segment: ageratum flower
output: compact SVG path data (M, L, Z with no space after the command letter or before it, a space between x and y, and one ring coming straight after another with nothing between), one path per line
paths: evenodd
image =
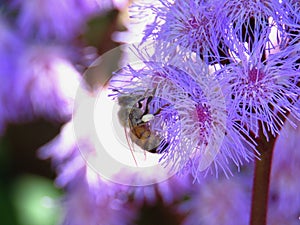
M17 109L16 111L15 105L12 99L12 91L14 88L13 78L16 72L16 66L17 57L21 52L23 48L23 44L16 33L9 24L5 17L0 13L0 27L1 31L0 36L0 80L1 84L0 95L0 135L6 127L6 122L12 119L12 118L16 118L19 113Z
M159 197L166 206L171 205L183 199L187 195L193 192L194 187L191 186L192 180L190 176L173 176L167 180L162 182L157 183L153 185L136 187L132 187L130 190L130 193L134 199L134 205L139 208L145 204L150 205L154 205L158 200Z
M192 68L191 63L184 63L182 60L175 63L163 63L144 62L146 67L139 69L135 69L129 65L117 72L110 83L110 87L115 93L115 98L121 98L125 96L136 96L138 102L150 96L152 100L148 102L149 110L148 114L154 115L154 119L149 122L151 132L163 140L157 148L157 153L162 155L160 161L163 165L167 165L172 167L180 173L191 173L196 180L209 173L218 175L219 169L226 175L231 174L231 161L238 167L243 164L244 160L248 161L254 158L254 154L249 148L249 143L242 139L240 135L237 131L237 126L227 115L220 88L213 80L209 79L208 71L199 65ZM188 71L194 75L189 75Z
M247 188L251 185L247 178L250 178L244 174L240 174L230 179L221 179L217 180L207 179L199 186L196 193L188 200L179 205L179 211L182 212L188 213L182 225L216 225L220 224L227 225L231 225L236 223L237 220L239 225L247 225L248 223L250 212L251 189Z
M272 3L275 8L277 13L274 17L275 20L281 33L280 32L281 43L281 47L283 48L287 45L292 45L298 42L299 42L300 17L299 13L298 13L300 9L300 5L299 1L295 0L279 1L274 0Z
M272 6L271 0L259 1L254 0L246 1L233 0L231 1L225 1L221 2L221 9L220 18L226 18L222 24L222 29L225 33L225 36L228 36L227 40L231 42L230 47L232 51L236 51L235 50L236 45L246 46L245 50L250 53L258 42L264 41L264 48L270 49L274 48L273 44L269 39L269 34L274 23L269 23L269 18L273 15L275 10Z
M180 0L176 1L160 1L160 4L145 5L144 8L151 8L156 17L155 17L154 21L147 26L145 32L144 40L151 39L165 43L171 43L175 46L180 46L187 50L198 54L206 62L211 64L218 63L224 63L223 60L228 58L228 54L224 39L223 32L221 29L221 25L223 21L219 19L219 13L220 7L218 7L220 1L189 0L189 1ZM135 6L139 9L143 8L143 6ZM168 46L161 46L160 47L165 48Z
M163 182L146 186L135 187L116 183L110 181L96 170L86 158L82 157L82 152L89 152L94 159L98 154L92 139L93 126L80 127L80 133L74 134L74 121L69 121L63 128L58 137L43 147L40 151L40 157L44 159L51 158L58 174L56 181L57 186L66 188L66 197L63 205L66 213L64 216L64 224L133 224L133 221L137 216L138 211L144 203L153 204L160 198L165 204L170 204L182 198L191 189L189 177L183 178L174 177ZM77 117L81 110L93 105L93 101L95 101L95 97L88 94L84 100L75 111L74 117ZM127 167L123 165L123 169L115 172L115 176L128 177L128 181L136 175L132 174L126 172ZM107 128L100 124L96 124L102 129ZM116 168L111 168L112 171ZM98 163L104 163L99 161Z
M298 84L300 75L299 66L299 55L300 45L298 44L277 53L269 55L267 59L261 62L263 52L262 48L253 49L253 54L247 56L246 54L240 58L241 61L234 64L232 63L222 70L218 71L224 92L228 101L228 108L233 116L245 126L254 133L256 137L259 135L259 122L264 136L268 139L269 133L274 136L278 134L284 123L284 118L290 121L287 117L288 112L299 121L300 111L299 106L295 105L299 97L300 91Z
M80 138L75 140L72 121L64 126L60 135L40 150L40 156L45 159L51 157L58 172L58 176L56 180L57 185L66 189L65 198L62 203L64 208L64 212L63 225L98 224L111 224L115 225L124 224L131 224L130 222L135 215L136 209L129 205L129 190L128 192L129 187L113 183L103 179L90 167L89 167L78 149L77 142L86 142L86 148L90 148L92 150L93 148L88 139Z
M122 19L122 23L126 28L126 30L120 31L121 32L116 31L113 33L112 38L114 41L121 43L141 43L144 37L144 32L143 32L146 28L147 25L149 25L149 21L153 21L155 19L155 15L150 8L150 7L144 5L152 5L158 2L158 0L148 1L143 0L141 3L142 5L142 11L136 0L128 9L130 18L124 17L120 17L121 21Z
M300 144L299 137L300 131L299 127L300 123L297 121L297 130L288 123L283 127L282 132L277 141L275 146L272 164L271 176L268 220L270 224L295 224L299 223L300 195L299 191L300 187L300 182L297 176L297 172L300 168L300 153L299 148Z
M22 29L22 33L25 37L43 39L49 40L53 39L62 40L68 40L72 37L77 34L80 27L81 21L80 14L78 9L74 8L75 6L68 1L47 1L43 0L23 1L16 0L12 2L12 7L19 10L18 17L17 15L16 21L19 28Z
M101 13L114 7L112 1L105 1L91 0L87 1L77 0L66 0L62 1L44 0L37 0L27 1L13 0L11 4L11 8L18 10L16 22L24 37L31 39L36 38L40 40L53 41L68 41L73 38L76 37L83 32L84 25L93 14Z
M77 88L78 88L80 76L69 60L67 55L65 49L55 46L32 45L25 48L23 52L18 57L16 73L12 80L14 91L11 95L11 99L15 102L16 108L22 108L21 111L25 111L34 116L43 116L58 121L63 121L70 118L73 108L73 104Z

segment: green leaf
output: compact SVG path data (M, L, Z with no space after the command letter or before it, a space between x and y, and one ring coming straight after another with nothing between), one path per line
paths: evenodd
M55 188L52 181L48 179L42 177L31 175L25 175L18 179L17 179L13 186L12 194L13 204L16 209L17 218L20 225L51 225L58 224L61 217L61 207L60 203L61 199L61 195L60 191Z

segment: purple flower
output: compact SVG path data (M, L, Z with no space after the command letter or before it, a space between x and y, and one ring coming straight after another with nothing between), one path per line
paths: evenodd
M64 49L57 46L52 46L35 45L27 47L19 56L16 73L12 80L14 91L11 96L16 108L23 108L22 111L26 111L33 116L43 116L54 120L61 121L70 118L73 108L73 104L75 96L79 83L80 76L68 59L68 57L64 51Z
M5 17L2 15L0 15L0 27L1 31L0 36L0 80L1 84L0 95L0 135L4 130L7 122L12 118L16 118L19 113L14 106L13 99L12 94L13 96L12 90L14 90L13 77L15 76L16 70L17 57L20 53L22 48L23 48L23 44L9 24Z
M283 48L287 45L292 45L298 42L299 40L299 29L300 21L299 10L300 6L298 1L292 0L283 1L279 1L273 0L272 4L276 10L277 13L273 16L275 20L278 25L278 29L280 30L281 46Z
M196 192L191 198L179 206L179 211L189 213L183 224L186 225L215 225L219 224L230 225L236 224L236 220L239 224L244 225L248 224L250 212L250 207L251 193L248 187L249 183L242 174L229 179L222 179L216 180L208 179L199 185Z
M300 190L300 182L297 175L300 168L300 155L299 148L300 144L299 139L300 130L299 127L300 123L297 121L297 130L287 123L283 128L281 135L277 140L274 152L272 168L270 188L269 211L268 220L270 224L295 224L299 223L300 195L299 188Z
M240 134L237 130L243 131L227 114L221 90L217 83L209 77L208 70L203 67L199 64L192 66L193 63L185 64L184 60L180 61L175 62L169 61L165 66L159 63L145 62L145 67L141 69L134 69L130 66L124 68L117 72L111 81L110 87L115 93L114 97L120 99L126 96L131 96L137 102L150 96L152 101L148 102L149 109L149 113L156 116L149 123L151 132L164 140L157 148L157 152L161 154L160 162L164 165L170 166L181 173L191 173L196 180L209 173L218 175L220 169L226 176L231 174L231 166L235 164L238 168L242 165L244 160L249 161L254 158L253 145L242 138ZM184 71L190 71L191 75ZM138 105L132 105L132 107L138 107ZM244 129L244 133L247 137L247 133Z
M64 225L89 224L113 224L117 225L122 224L130 224L134 217L136 217L137 209L129 202L129 187L107 181L98 175L92 168L88 167L86 163L77 150L77 156L68 158L66 164L62 163L59 167L60 173L58 177L57 182L64 185L67 191L63 205L65 210L64 221ZM69 180L69 183L64 183Z
M11 4L13 8L19 10L16 20L17 25L22 32L21 33L24 37L29 39L36 38L39 40L54 41L68 41L74 38L83 32L84 26L92 14L104 12L104 10L111 9L113 6L111 1L104 1L100 2L96 0L83 1L81 0L65 0L61 1L45 0L38 0L26 1L14 0Z
M113 183L104 179L97 174L93 168L89 167L78 149L77 142L86 142L86 148L94 149L88 139L79 138L75 140L72 121L64 126L60 135L40 150L40 156L43 158L51 157L58 172L58 176L56 180L57 186L66 188L66 194L63 203L65 214L63 220L65 225L88 224L112 224L116 225L123 224L129 224L136 212L135 208L129 205L129 187Z
M129 0L112 0L114 7L120 10L124 10L128 5L129 4Z
M185 196L191 193L194 188L191 184L192 184L192 180L190 176L174 176L169 179L165 181L157 183L153 185L137 187L131 187L130 192L134 199L134 205L139 208L145 204L150 205L155 205L159 197L166 206L171 205L177 202L182 200Z
M256 43L260 43L263 39L266 45L269 41L269 46L264 46L262 47L275 48L270 41L268 36L269 32L270 34L271 28L275 25L269 22L269 17L273 15L273 11L276 11L272 6L271 0L262 1L258 1L254 0L246 1L232 0L234 1L223 1L220 6L222 9L220 15L221 18L225 18L222 29L223 30L227 40L230 44L231 51L235 51L235 45L246 45L247 51L251 52L255 47Z
M4 130L6 123L15 123L30 120L37 116L42 116L57 121L64 121L70 118L73 108L73 102L75 97L75 93L79 84L79 74L70 62L68 53L61 46L31 45L25 43L17 32L11 28L5 18L1 16L0 21L0 26L2 31L0 37L1 42L0 47L0 80L3 85L0 92L0 112L1 118L0 133Z
M291 113L293 117L299 120L299 107L295 105L299 96L300 90L296 83L299 81L299 70L298 53L300 45L296 45L277 53L269 55L267 59L261 62L263 52L262 48L257 48L251 55L247 56L247 54L241 55L240 60L236 64L231 64L219 71L221 83L228 101L230 112L233 116L250 130L257 136L259 131L259 123L262 123L262 132L268 139L268 131L274 136L279 133L284 123L283 118L286 118L287 112Z
M104 181L99 180L97 189L91 190L90 186L85 182L84 177L77 177L82 179L78 180L78 184L70 191L66 193L65 199L63 204L65 208L65 212L64 216L63 225L71 225L94 224L98 224L127 225L132 224L133 218L135 218L137 209L126 203L128 196L120 189L119 185L113 184L106 185Z
M65 211L64 220L64 224L131 224L143 204L153 204L157 201L158 197L166 204L170 204L183 197L191 189L190 184L191 180L187 177L174 177L166 181L160 183L147 186L141 186L137 187L119 184L112 182L102 175L92 164L83 152L88 152L90 157L94 159L98 157L98 151L92 137L93 130L93 126L80 127L80 133L74 133L74 120L88 107L93 106L93 102L97 99L84 91L86 95L82 103L77 105L73 119L64 126L59 136L42 148L39 152L41 158L51 158L58 174L56 181L57 186L66 188L66 197L63 203ZM120 171L110 167L115 176L128 177L128 180L134 179L136 175L127 172L127 167L123 166ZM143 178L147 180L147 173L142 173ZM104 125L99 124L101 129L105 129ZM100 160L95 163L104 163Z
M155 40L180 46L189 51L200 55L201 58L206 62L211 64L218 63L223 63L223 59L228 57L228 54L223 37L223 33L221 29L221 25L223 21L219 19L219 7L220 1L201 1L191 0L187 1L181 0L176 1L160 1L160 4L155 4L148 6L144 6L144 8L151 8L153 12L156 16L153 22L146 27L144 41L151 38ZM165 49L167 46L163 46Z

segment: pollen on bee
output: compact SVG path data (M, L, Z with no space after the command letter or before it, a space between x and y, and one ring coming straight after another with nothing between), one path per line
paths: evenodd
M151 121L154 117L154 115L152 114L147 114L145 115L141 118L142 122L146 122L144 123Z

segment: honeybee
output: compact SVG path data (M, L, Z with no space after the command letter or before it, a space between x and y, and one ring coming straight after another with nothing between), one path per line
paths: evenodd
M161 111L166 105L159 109L153 114L149 113L149 104L153 98L151 95L144 100L145 102L144 111L141 103L139 100L138 105L140 107L133 107L129 115L128 122L129 120L130 136L131 140L144 150L153 153L159 153L163 151L168 147L168 143L160 136L152 131L149 124ZM161 145L161 149L157 148Z
M136 164L137 164L136 160L133 153L134 149L133 144L137 145L144 150L151 153L160 153L166 150L169 144L165 139L151 130L150 122L154 119L167 105L165 105L159 109L154 113L150 113L149 109L149 105L153 98L153 96L144 97L140 95L122 96L118 97L119 104L121 108L118 113L119 118L121 123L124 127L127 142L131 151Z

